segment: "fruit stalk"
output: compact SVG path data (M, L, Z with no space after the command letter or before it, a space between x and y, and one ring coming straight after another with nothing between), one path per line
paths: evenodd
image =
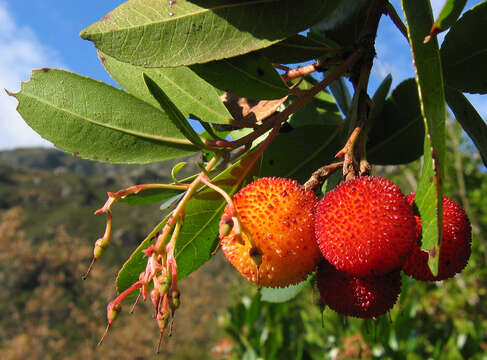
M165 246L167 238L175 223L176 219L180 218L184 213L185 207L187 203L191 198L199 185L202 181L202 176L205 175L203 171L196 178L187 188L186 192L184 196L178 204L172 215L165 225L161 234L157 238L155 246L155 251L159 254L163 252ZM208 163L205 167L205 169L208 173L212 169L219 160L219 156L214 156Z

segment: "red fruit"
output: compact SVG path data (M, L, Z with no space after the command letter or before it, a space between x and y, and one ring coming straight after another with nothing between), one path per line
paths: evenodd
M381 276L364 278L358 278L337 270L325 260L319 265L317 275L317 284L322 300L333 310L343 315L361 318L368 318L377 317L384 314L392 308L396 302L401 289L401 278L399 270Z
M421 217L415 216L417 223L418 232L417 236L418 240L414 242L412 250L403 267L404 272L408 275L418 280L427 281L438 281L453 277L456 273L460 273L466 266L471 253L471 227L467 215L459 205L448 197L443 196L443 230L439 256L438 272L438 276L433 276L427 264L428 260L428 253L421 250L418 244L421 236ZM414 201L415 193L412 193L407 196L408 203L412 206Z
M221 242L221 247L227 258L240 273L250 281L266 287L282 287L303 281L315 268L321 256L314 235L314 212L317 199L312 191L306 190L295 181L290 179L272 177L259 179L241 189L233 198L234 205L242 230L240 236L235 236L236 228L230 219L235 216L227 206L222 217L220 232ZM253 247L247 234L249 234L256 247Z
M412 210L398 187L387 179L380 177L359 177L342 183L335 189L326 194L324 198L319 202L316 213L315 231L318 243L323 256L337 269L358 277L364 277L385 274L401 267L405 261L415 240L416 224Z

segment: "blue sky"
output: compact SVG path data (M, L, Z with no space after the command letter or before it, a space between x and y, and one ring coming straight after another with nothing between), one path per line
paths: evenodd
M80 31L99 19L105 14L125 1L122 0L95 0L73 1L51 0L0 0L0 65L0 87L17 92L20 88L20 81L28 81L32 68L49 67L64 68L99 80L114 84L97 59L95 48L90 42L82 40L79 36ZM369 91L373 92L382 79L390 72L393 77L393 87L403 80L414 75L408 43L392 24L388 17L382 17L376 47L378 56L375 60ZM27 126L15 111L17 101L0 91L0 150L26 146L50 145ZM487 117L487 96L469 96L483 117ZM445 0L431 0L434 11L438 12ZM468 0L467 9L480 2L479 0ZM390 1L400 13L400 0Z

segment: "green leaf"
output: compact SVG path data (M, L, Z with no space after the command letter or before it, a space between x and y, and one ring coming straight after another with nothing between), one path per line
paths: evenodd
M167 199L161 204L159 209L162 211L163 211L171 207L172 206L176 205L176 204L185 194L186 193L181 193Z
M434 36L441 32L446 30L455 23L457 19L460 15L466 4L466 0L446 0L439 15L438 16L430 31L430 36Z
M267 47L308 28L330 14L338 4L339 0L304 0L299 3L299 12L295 0L245 0L241 1L229 0L178 0L172 4L166 0L129 0L105 16L99 21L81 32L81 37L94 42L95 46L105 53L122 61L146 67L172 67L206 62L240 55Z
M469 136L479 151L485 166L487 166L487 125L466 97L460 91L447 87L446 88L446 98L449 106L458 121Z
M358 14L368 4L368 0L342 0L330 16L324 19L317 24L313 27L315 31L319 31L323 32L332 29L334 29L345 24L352 22L352 18Z
M338 170L329 176L323 184L321 188L322 195L323 194L325 194L330 191L336 188L343 179L343 172Z
M415 202L418 208L422 221L422 249L430 253L428 264L433 274L437 274L438 270L439 247L442 231L442 182L444 177L445 157L445 127L446 111L444 90L441 65L437 39L435 38L426 44L423 43L424 36L430 29L433 21L431 7L429 2L414 0L402 0L402 5L408 25L408 34L413 55L417 83L422 115L425 120L425 131L423 168L415 198Z
M371 128L373 124L375 124L377 118L382 112L388 94L392 83L392 77L389 73L384 79L377 89L372 99L372 104L369 115L368 119L368 123ZM417 93L417 89L415 92Z
M150 163L185 156L198 151L170 120L168 114L116 88L95 80L62 70L50 69L34 70L31 80L22 84L22 90L14 96L19 100L18 111L24 119L35 131L61 149L81 157L104 162L119 163Z
M416 83L414 79L408 79L399 84L385 103L381 112L378 114L368 135L367 152L367 158L371 164L388 165L404 164L416 160L423 154L424 148L424 138L425 134L423 118L422 118L417 87ZM373 107L371 111L371 116L375 115L375 110ZM374 96L374 104L376 104L376 96ZM383 93L379 95L376 93L381 98Z
M201 139L178 108L173 104L169 98L163 91L148 75L144 73L143 76L144 80L150 92L159 103L161 107L169 116L169 117L174 124L186 137L189 140L196 146L200 148L204 148L205 147Z
M248 54L229 59L200 64L192 65L191 68L196 74L214 86L223 91L227 91L245 98L264 100L269 99L278 99L288 95L290 91L279 74L274 68L269 60L262 55L256 54Z
M463 92L475 93L479 93L483 94L487 93L487 36L485 36L487 20L487 1L483 1L468 11L453 25L448 33L445 37L441 50L442 63L444 72L445 80L448 86L453 87Z
M343 120L334 98L328 91L325 90L318 93L312 100L290 116L289 123L292 127L300 127L308 125L340 125L343 121ZM313 77L307 77L302 79L301 83L299 84L298 89L303 90L307 90L313 87L317 82Z
M343 77L341 77L330 84L328 88L335 99L339 107L346 117L349 112L352 105L352 99L349 91ZM324 74L327 76L329 72Z
M272 63L285 64L298 63L325 57L325 58L337 55L342 49L339 45L334 42L323 37L319 39L307 37L297 34L283 41L264 49L260 50L260 53L269 59Z
M132 206L145 205L166 200L178 195L182 193L184 190L162 189L149 189L136 194L131 194L123 198L119 199L119 202L123 202L127 203Z
M338 135L340 130L339 126L325 125L316 125L296 128L288 132L279 134L264 153L262 160L261 176L275 176L295 179L300 183L304 183L309 177L313 171L333 160L336 153L339 150L340 144Z
M182 168L188 163L186 162L178 162L172 169L171 174L173 182L176 184L181 183L176 179L177 175Z
M366 0L342 0L338 6L331 15L316 25L312 27L312 31L316 31L325 35L329 39L334 41L344 47L352 46L357 42L359 35L363 28L366 17L366 11L370 2Z
M142 73L146 73L165 92L170 99L180 110L186 118L196 119L207 122L222 124L230 124L232 117L220 99L216 89L198 76L187 67L169 68L145 68L121 62L99 51L99 56L104 67L110 74L113 79L130 93L135 96L159 108L159 104L151 95L143 79Z
M221 195L208 188L204 188L192 197L186 205L185 220L178 239L175 251L178 268L178 278L183 278L201 266L210 258L217 241L218 225L221 215L226 204ZM117 292L122 292L137 280L140 273L145 269L147 258L143 255L142 250L146 249L153 241L151 233L137 248L128 259L117 276ZM254 151L235 163L213 179L214 183L232 195L236 192L248 175L247 169L257 153ZM168 218L156 227L155 231L161 230Z
M287 302L295 297L307 286L310 281L310 276L308 279L299 283L295 285L291 285L287 287L283 288L271 288L263 287L261 290L261 300L266 302L277 303Z

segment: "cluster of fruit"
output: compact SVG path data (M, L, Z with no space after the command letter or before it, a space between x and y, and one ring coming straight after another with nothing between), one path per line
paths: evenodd
M471 250L471 228L467 216L460 206L447 197L443 197L443 232L440 249L438 274L434 277L427 264L429 254L420 249L421 235L421 220L414 206L414 193L405 197L397 186L386 178L366 176L344 182L319 200L311 190L305 189L294 180L281 178L261 178L244 187L234 196L232 205L226 207L220 223L221 248L230 262L244 277L260 286L273 287L283 287L303 281L317 268L317 285L324 303L330 308L343 315L365 318L377 317L389 311L394 306L401 289L401 271L416 279L424 281L437 281L452 277L466 266Z

